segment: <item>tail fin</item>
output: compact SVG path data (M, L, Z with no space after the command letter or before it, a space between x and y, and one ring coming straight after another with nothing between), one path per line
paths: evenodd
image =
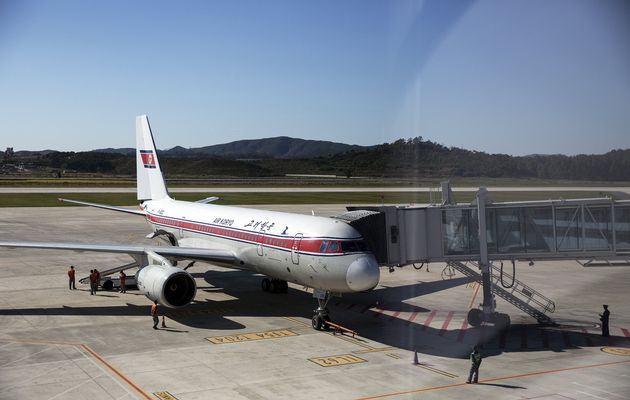
M137 197L139 201L148 200L157 200L169 197L163 176L160 167L154 142L147 115L136 116L136 153L137 175Z

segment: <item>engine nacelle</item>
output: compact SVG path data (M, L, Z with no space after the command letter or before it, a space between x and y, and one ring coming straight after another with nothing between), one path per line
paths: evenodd
M155 265L149 265L139 270L136 276L138 288L151 300L156 300L161 304L173 308L183 307L188 304L194 299L196 292L196 286L194 278L187 272L179 268L171 266Z

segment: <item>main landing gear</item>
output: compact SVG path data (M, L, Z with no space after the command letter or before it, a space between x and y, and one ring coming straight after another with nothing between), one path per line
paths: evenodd
M318 303L318 308L314 312L315 314L312 319L312 327L317 330L321 330L322 328L325 330L329 330L330 326L324 322L330 322L329 309L328 311L327 305L330 300L332 296L331 291L324 291L315 289L313 296L317 299Z
M267 292L276 293L288 293L288 283L283 280L275 279L263 278L261 285L263 291Z

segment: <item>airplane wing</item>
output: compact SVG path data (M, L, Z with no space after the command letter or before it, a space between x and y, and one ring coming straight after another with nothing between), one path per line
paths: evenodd
M145 216L147 214L143 211L135 210L126 208L118 207L107 205L101 204L82 201L68 199L60 198L58 200L62 202L72 203L110 210L115 211L128 213L132 214Z
M224 250L195 248L159 246L126 245L114 244L95 244L48 242L5 241L0 241L0 247L11 248L22 248L60 250L68 250L81 252L88 251L96 252L119 253L133 255L140 255L145 254L150 251L154 252L165 257L174 257L178 259L186 259L221 263L235 266L238 259L232 251Z

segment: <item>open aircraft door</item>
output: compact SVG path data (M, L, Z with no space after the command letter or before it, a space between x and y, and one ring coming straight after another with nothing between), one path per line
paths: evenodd
M297 233L294 238L291 250L291 256L293 264L299 265L299 250L301 241L303 237L303 233Z

